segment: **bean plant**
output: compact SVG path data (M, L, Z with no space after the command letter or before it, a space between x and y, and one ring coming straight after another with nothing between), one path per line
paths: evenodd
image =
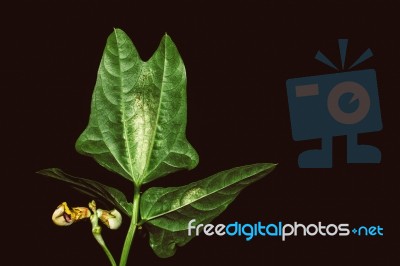
M244 188L266 176L275 168L276 164L270 163L260 163L242 166L220 172L201 180L180 187L150 187L146 184L159 178L183 169L191 170L197 166L199 157L196 151L186 138L187 106L185 66L175 44L167 34L163 36L158 48L148 61L142 61L134 45L125 32L115 28L108 38L99 67L91 103L91 111L88 124L77 140L75 147L78 153L91 157L99 164L108 170L128 180L132 184L133 198L129 201L122 192L115 188L91 179L79 178L68 174L57 168L44 169L37 173L63 181L91 197L89 205L81 207L70 207L66 201L59 204L52 216L53 222L60 226L68 226L82 220L90 220L94 237L104 251L112 265L117 265L115 258L108 248L101 234L103 226L116 231L124 218L129 221L129 227L119 260L119 265L126 265L136 231L143 228L148 231L150 245L156 255L162 258L173 256L178 246L182 247L196 236L187 232L189 221L195 219L194 225L209 223L226 209ZM100 209L96 204L102 201L112 204L112 209ZM148 189L142 192L141 188L145 184Z

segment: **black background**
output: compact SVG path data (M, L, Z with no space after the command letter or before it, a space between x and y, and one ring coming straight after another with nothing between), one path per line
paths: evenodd
M187 136L200 155L200 163L196 170L179 172L150 184L156 186L171 186L182 185L231 167L259 162L276 162L280 164L271 175L244 190L229 208L212 223L256 222L347 223L351 225L379 225L384 227L384 237L292 237L283 243L279 238L258 237L247 243L243 238L200 236L178 250L174 257L166 259L157 258L149 247L145 231L136 236L129 260L129 265L181 265L188 264L199 265L240 264L259 265L398 265L398 255L390 244L400 234L395 218L399 216L397 176L398 122L399 58L398 15L393 5L379 1L337 1L305 2L284 0L256 4L249 1L217 7L214 3L173 4L143 3L44 3L19 4L10 9L3 9L2 24L2 76L4 137L4 186L6 210L12 210L12 223L17 227L4 227L9 251L5 257L13 265L100 265L108 265L107 258L91 236L89 223L83 222L67 228L55 227L51 221L51 213L60 202L67 201L73 206L85 206L89 199L59 182L37 175L35 171L50 167L58 167L73 175L92 178L121 189L130 199L133 186L127 181L101 168L90 158L79 155L74 149L74 143L87 124L90 108L90 101L98 66L107 37L115 27L121 28L131 37L143 60L148 60L166 31L177 45L186 66L188 81L188 119ZM382 152L382 164L346 165L345 137L334 138L334 167L330 169L298 169L297 157L300 152L318 146L320 141L296 142L292 141L285 83L288 78L332 73L336 71L313 59L319 48L335 63L339 63L338 38L349 38L347 63L351 63L369 47L375 55L355 69L376 69L378 81L383 127L383 131L360 135L360 142L377 146ZM113 254L118 259L128 225L126 218L122 228L115 232L104 231L103 235Z

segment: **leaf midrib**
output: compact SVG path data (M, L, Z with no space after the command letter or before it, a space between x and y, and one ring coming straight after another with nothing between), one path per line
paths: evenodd
M241 179L227 185L226 185L219 189L217 189L208 194L206 194L186 204L182 205L178 208L172 209L171 210L154 216L147 219L143 219L147 222L153 220L161 216L163 216L172 212L176 211L185 207L192 204L193 203L202 199L213 194L226 188L245 179L252 177L266 170L270 168L268 168L266 169L265 169L258 171L255 173L245 178ZM153 206L156 205L154 202ZM163 196L165 195L164 193Z

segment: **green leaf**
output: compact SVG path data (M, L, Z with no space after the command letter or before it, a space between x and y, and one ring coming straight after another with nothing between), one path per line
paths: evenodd
M175 254L176 249L176 245L182 246L189 242L195 235L188 236L188 224L190 220L196 219L195 225L202 223L208 223L223 212L228 206L238 195L242 189L265 176L275 168L276 164L263 163L239 167L218 173L205 179L180 187L159 188L155 187L149 189L143 193L140 203L141 217L150 233L150 244L156 254L160 257L169 257Z
M117 173L132 181L138 186L170 173L183 169L193 169L198 163L198 155L185 137L187 108L186 103L186 74L183 62L175 45L167 34L163 37L157 50L147 62L143 62L129 37L121 29L116 29L108 38L99 69L96 83L92 98L91 111L88 125L76 142L76 150L80 153L92 157L101 165L109 170Z
M116 189L92 180L72 176L63 172L61 169L55 168L50 168L48 169L41 170L36 173L46 176L71 184L75 189L92 197L97 197L105 200L112 204L116 208L131 217L132 215L132 203L128 202L124 194L120 191Z

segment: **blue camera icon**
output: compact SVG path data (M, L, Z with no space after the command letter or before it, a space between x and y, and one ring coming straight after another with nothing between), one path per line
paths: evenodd
M286 84L292 131L292 136L295 141L299 141L315 139L321 139L321 149L305 151L299 155L298 162L300 168L332 168L332 137L337 136L347 136L347 163L379 163L381 159L380 150L373 146L367 145L361 145L357 143L357 134L380 131L382 127L376 73L374 69L363 70L297 78L287 80Z

